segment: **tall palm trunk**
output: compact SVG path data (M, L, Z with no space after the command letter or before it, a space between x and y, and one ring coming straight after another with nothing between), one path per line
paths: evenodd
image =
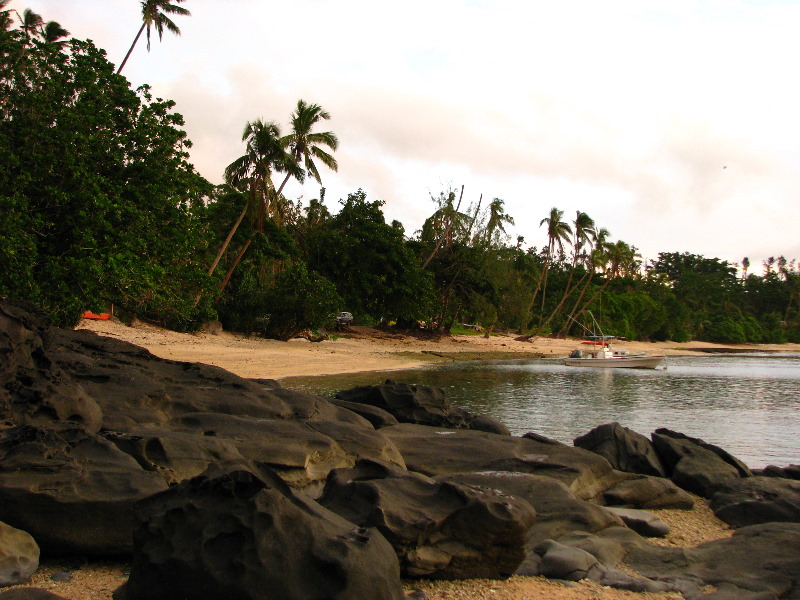
M119 74L127 62L130 56L140 37L146 26L146 22L143 22L141 27L136 36L123 61L115 74Z
M568 316L565 324L561 329L558 334L559 337L564 336L569 328L575 315L578 314L578 308L590 285L594 275L594 270L590 269L578 285L588 276L588 277L571 311Z
M218 252L213 263L208 270L208 275L213 274L221 258L227 249L232 238L235 234L243 219L244 218L249 207L249 199L229 232L222 246Z

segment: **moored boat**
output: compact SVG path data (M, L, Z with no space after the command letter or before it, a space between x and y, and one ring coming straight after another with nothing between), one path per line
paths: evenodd
M664 360L665 356L661 355L652 355L644 353L631 353L626 350L614 350L609 343L603 340L599 342L583 342L591 348L574 350L563 362L567 366L613 368L631 368L654 369Z

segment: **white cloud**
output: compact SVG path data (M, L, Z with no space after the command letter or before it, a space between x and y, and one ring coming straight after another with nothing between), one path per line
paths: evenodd
M795 164L800 153L800 133L795 113L800 101L800 81L792 75L800 44L795 32L800 7L788 1L702 0L597 3L586 0L518 3L505 0L448 0L390 5L358 0L299 0L289 3L231 0L222 7L211 0L185 0L192 17L175 17L184 35L154 38L151 53L140 42L124 71L133 83L151 82L157 95L175 99L194 144L192 160L205 177L219 182L224 166L241 153L241 132L246 121L261 117L285 124L298 97L322 105L333 115L328 127L340 136L339 174L323 174L330 204L361 186L373 198L385 199L387 219L400 219L412 232L433 209L428 196L447 186L465 185L465 198L502 197L528 243L541 246L544 237L537 224L554 204L571 217L578 208L652 258L659 251L689 251L736 261L748 254L754 263L772 254L800 255L796 224L800 219L800 188ZM139 25L138 3L131 0L11 0L11 8L31 8L106 49L112 61L121 61ZM316 183L287 189L307 199L319 195Z

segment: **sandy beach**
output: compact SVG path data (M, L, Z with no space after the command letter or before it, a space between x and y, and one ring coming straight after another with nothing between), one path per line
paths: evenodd
M418 367L421 363L448 360L567 356L581 341L573 339L535 338L529 341L518 341L515 334L497 334L485 339L482 335L458 335L429 339L380 331L374 328L354 327L345 332L331 332L331 339L314 343L300 337L286 342L222 332L217 334L203 333L179 333L140 323L130 327L114 321L96 321L82 320L77 328L93 330L99 334L124 340L146 348L156 356L167 359L211 364L248 378L280 379L288 377L338 374L379 370L397 370ZM704 349L733 348L744 351L800 352L800 344L731 346L701 342L676 343L672 342L641 342L619 341L614 347L669 356L699 354Z
M425 339L358 327L332 335L330 339L315 344L303 338L282 342L224 332L187 334L168 331L142 323L129 327L114 321L82 321L77 327L136 344L165 359L213 364L247 378L280 379L293 376L306 376L414 368L425 362L462 359L566 356L580 342L547 338L519 341L512 335L494 335L487 339L479 335L462 335ZM677 594L641 594L605 588L589 581L574 583L548 581L542 578L514 577L505 581L407 582L408 589L419 588L432 600L442 600L491 598L495 600L614 600L633 599L674 600L681 597ZM81 563L44 559L40 569L24 587L39 587L73 600L110 600L113 592L127 577L127 563L90 561ZM670 536L656 543L686 547L731 535L731 529L713 516L704 500L697 498L696 508L690 511L662 510L653 512L671 527ZM659 343L619 342L618 347L670 356L699 353L704 349L723 346L699 342L680 344L668 342ZM800 344L769 346L736 346L738 350L800 352Z

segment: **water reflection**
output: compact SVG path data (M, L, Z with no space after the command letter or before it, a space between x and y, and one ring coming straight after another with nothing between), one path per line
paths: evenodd
M453 404L473 412L490 414L505 423L515 436L532 431L567 443L599 424L616 421L646 435L660 427L674 429L724 447L753 467L800 463L800 355L727 355L669 358L666 369L646 370L570 368L548 360L469 362L406 371L289 379L283 382L285 386L326 395L357 385L376 384L388 378L404 382L444 387Z

